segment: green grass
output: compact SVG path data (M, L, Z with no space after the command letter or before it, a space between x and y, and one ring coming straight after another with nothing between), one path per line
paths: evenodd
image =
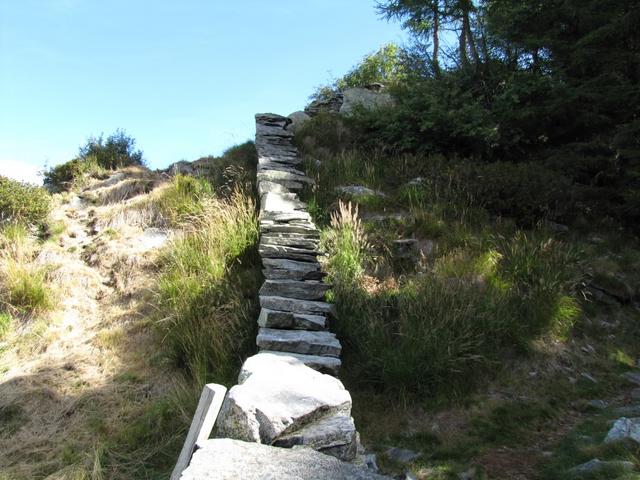
M487 238L450 251L440 256L420 275L408 275L397 278L393 287L369 288L363 276L376 263L370 255L366 235L353 212L343 206L323 235L323 246L329 253L327 267L335 287L332 294L339 314L335 329L345 346L345 364L348 376L360 385L396 392L410 392L433 395L440 389L464 389L472 386L479 370L486 369L513 351L526 351L531 341L544 335L564 336L580 312L574 293L580 278L576 253L558 242L542 237L531 237L518 232L509 238Z
M51 198L47 191L43 188L9 179L0 175L0 225L8 223L23 223L29 225L43 225L51 208Z
M2 312L1 314L0 312L0 340L9 332L13 320L10 314Z
M258 233L253 199L238 190L225 199L217 197L210 188L204 186L204 181L178 176L170 188L168 199L161 200L172 206L167 210L177 212L174 218L181 219L187 234L167 246L161 262L161 270L156 290L157 305L160 318L158 324L173 359L199 381L214 380L227 383L233 381L242 357L251 350L254 340L257 311L257 292L261 278L256 248Z
M27 315L32 315L50 310L56 306L56 298L55 293L48 281L48 267L32 263L37 247L37 241L29 235L29 231L24 224L13 223L4 226L0 232L0 246L3 250L0 254L0 310L9 313Z

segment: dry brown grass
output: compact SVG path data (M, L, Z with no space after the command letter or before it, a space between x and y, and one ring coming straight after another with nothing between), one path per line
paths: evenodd
M102 465L104 442L117 442L136 419L159 399L165 398L174 387L175 380L171 370L157 363L157 337L147 320L147 292L156 262L155 248L147 248L141 240L144 230L140 215L134 222L122 212L137 211L136 205L153 203L145 192L161 180L145 169L131 167L121 174L88 187L87 194L95 194L100 206L73 197L59 200L52 219L67 224L66 231L40 245L13 245L0 253L0 264L9 257L47 270L47 279L59 290L59 308L47 315L36 315L15 323L0 354L0 479L71 479L130 478L131 464L115 468ZM113 231L95 231L95 225L108 217Z

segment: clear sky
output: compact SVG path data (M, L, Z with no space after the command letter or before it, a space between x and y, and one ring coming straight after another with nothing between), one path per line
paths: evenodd
M398 24L385 22L376 13L374 0L55 0L0 0L0 174L29 178L47 162L50 166L71 159L90 135L108 134L120 127L135 138L151 168L161 168L181 159L192 160L204 155L221 153L225 148L252 138L254 131L253 114L265 111L286 114L302 109L315 87L345 73L365 55L390 41L402 43L403 37Z

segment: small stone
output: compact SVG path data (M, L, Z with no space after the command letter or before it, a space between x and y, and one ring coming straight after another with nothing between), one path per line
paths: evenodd
M623 461L602 461L596 458L570 469L569 472L573 474L594 474L605 469L613 467L627 471L631 471L635 468L633 462Z
M630 418L622 417L616 421L608 433L604 441L606 443L628 439L634 440L635 442L640 443L640 418Z
M608 404L606 401L602 400L592 400L587 403L588 406L598 410L603 410L607 408L608 408Z
M364 186L358 185L350 185L346 186L342 186L336 187L336 192L354 197L372 196L377 197L386 197L385 193L380 191L374 190L370 188Z
M640 386L640 373L636 372L627 372L623 374L622 373L622 377L634 384Z
M397 462L405 464L411 463L421 457L421 453L406 449L395 447L386 450L385 454L391 459Z

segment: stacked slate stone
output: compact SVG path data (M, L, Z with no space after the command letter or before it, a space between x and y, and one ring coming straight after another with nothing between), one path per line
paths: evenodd
M238 384L231 388L223 404L217 423L217 434L221 437L281 447L307 446L345 461L354 461L361 447L351 414L352 401L349 393L335 376L340 365L341 344L328 329L328 320L333 307L323 300L327 289L318 259L319 232L297 195L304 185L313 182L300 169L301 161L292 142L292 134L285 130L288 118L270 114L258 114L256 143L259 159L257 178L260 197L260 250L266 279L259 293L262 308L258 321L260 326L257 341L260 352L246 360L239 375Z
M328 329L328 317L332 311L332 306L323 301L329 286L321 281L324 275L318 262L319 232L306 209L306 205L298 199L298 193L304 186L313 182L300 169L301 160L292 144L292 133L284 129L289 121L286 117L269 114L258 114L256 118L256 145L259 160L257 182L260 199L260 240L259 251L263 262L265 281L260 291L260 304L262 308L258 322L260 327L256 343L262 352L284 352L293 355L307 365L335 375L340 365L341 344Z

